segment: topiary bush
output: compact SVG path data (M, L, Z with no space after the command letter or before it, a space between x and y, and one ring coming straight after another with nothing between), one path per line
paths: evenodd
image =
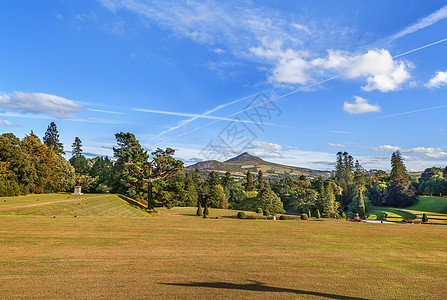
M204 212L203 210L203 215L209 215L209 212L208 205L205 205Z
M425 222L423 223L428 222L428 217L426 213L423 213L422 220L422 222Z
M315 212L315 216L318 220L321 216L321 215L318 208Z
M201 205L199 203L196 213L197 216L202 216L203 214Z
M278 218L281 220L294 220L295 218L289 216L283 215L282 215Z
M301 216L301 220L308 220L308 215L304 213L302 213Z
M237 217L239 219L246 219L246 215L245 212L238 212Z
M258 207L256 210L256 213L260 214L264 213L263 212L262 208Z
M270 215L270 211L266 209L266 210L263 211L263 215L265 216L269 216Z
M203 214L203 218L205 219L208 218L206 214Z

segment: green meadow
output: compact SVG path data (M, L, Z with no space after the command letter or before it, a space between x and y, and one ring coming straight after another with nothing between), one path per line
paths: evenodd
M419 196L418 202L414 205L403 209L393 208L378 207L374 207L367 213L370 215L369 219L382 219L383 214L386 213L387 215L387 220L392 221L401 221L404 219L412 219L416 222L422 222L422 217L423 213L427 214L429 220L428 223L439 224L447 224L447 197Z
M158 209L158 213L151 215L116 195L83 195L76 199L66 194L39 196L39 202L48 204L33 207L36 196L7 198L0 211L0 290L2 299L52 299L56 298L107 299L115 298L128 299L253 299L445 299L445 287L447 283L447 226L424 225L351 223L343 220L313 219L307 221L291 220L235 219L236 211L212 209L208 220L195 216L195 208Z

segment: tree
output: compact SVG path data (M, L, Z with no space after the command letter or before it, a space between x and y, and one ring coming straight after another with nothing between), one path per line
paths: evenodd
M75 137L75 140L73 144L72 145L72 155L75 156L80 156L82 153L82 142L79 137Z
M155 204L152 195L152 189L155 181L163 181L167 179L183 169L183 162L177 160L173 157L175 150L167 147L165 151L159 148L155 151L151 153L152 159L150 162L147 152L143 150L133 134L120 132L122 133L115 134L119 148L113 148L116 157L118 157L118 161L125 166L125 170L132 175L129 179L131 182L144 183L147 185L147 193L148 209L152 209ZM160 201L164 205L170 205L168 198L162 197Z
M397 207L405 207L409 206L413 204L417 201L414 190L410 182L403 160L399 151L397 151L392 154L391 159L391 182L387 189L386 204L390 206Z
M70 164L75 168L75 172L81 174L87 174L89 171L89 163L87 159L82 155L73 155L69 160Z
M281 202L280 198L276 195L274 191L270 189L264 188L265 189L261 190L256 198L253 209L260 207L263 211L267 211L275 213L284 213L283 203Z
M364 171L360 164L359 163L356 159L354 174L355 191L351 207L351 211L352 210L358 213L362 217L365 215L366 211L365 201L366 181L364 175Z
M221 185L215 185L211 187L209 203L211 207L217 208L221 208L225 209L228 208L228 200Z
M263 174L262 170L259 170L258 175L257 181L258 189L259 191L263 189L264 187Z
M63 145L59 140L59 136L56 124L53 122L51 122L47 129L47 130L43 139L45 145L56 153L59 154L66 154L63 150Z
M187 197L185 205L188 206L195 206L198 202L198 196L196 188L194 183L193 176L192 172L190 173L186 173L186 185Z
M324 192L322 198L323 211L323 215L326 217L335 218L338 216L338 212L339 204L336 200L334 188L334 184L336 184L331 180L326 182L324 186Z
M443 172L443 176L446 180L447 178L447 166L446 166Z
M246 178L246 182L245 191L252 191L254 190L253 179L251 174L250 171L247 171Z
M426 213L423 213L422 220L422 222L426 223L427 221L428 223L428 217Z

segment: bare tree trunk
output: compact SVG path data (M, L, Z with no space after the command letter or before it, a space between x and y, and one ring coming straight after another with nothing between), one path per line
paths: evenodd
M152 197L152 187L153 185L151 180L149 180L147 190L148 196L147 203L148 201L147 208L148 210L152 210L154 207L154 205Z

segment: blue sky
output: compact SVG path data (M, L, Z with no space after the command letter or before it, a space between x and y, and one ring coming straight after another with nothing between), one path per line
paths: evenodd
M116 0L80 1L62 0L36 1L14 0L0 3L0 131L13 133L22 138L32 130L42 138L50 121L56 122L65 150L69 151L76 135L82 139L85 153L113 156L114 134L121 131L134 133L146 149L170 147L176 149L176 156L188 164L207 159L226 159L245 151L273 162L317 169L332 169L337 151L347 151L369 169L378 168L388 170L390 154L398 149L403 152L408 170L422 170L427 167L447 165L446 113L447 109L447 1L255 1L176 1Z

